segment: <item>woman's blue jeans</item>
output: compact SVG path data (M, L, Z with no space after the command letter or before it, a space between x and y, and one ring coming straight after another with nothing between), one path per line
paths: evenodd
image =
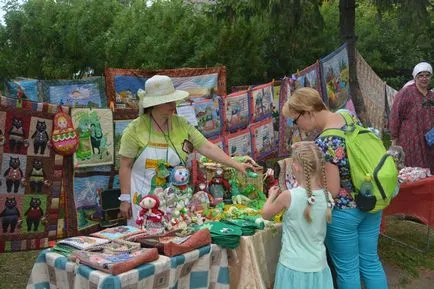
M356 208L346 209L342 209L334 208L332 215L332 222L327 227L326 245L334 264L337 275L337 283L338 289L357 289L361 288L361 279L362 279L366 289L387 289L388 287L385 273L377 252L382 211L374 213L365 213Z

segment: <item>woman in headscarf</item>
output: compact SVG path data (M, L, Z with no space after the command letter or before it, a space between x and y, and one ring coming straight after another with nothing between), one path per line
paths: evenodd
M432 73L432 66L426 62L421 62L414 67L413 72L414 83L404 86L397 94L393 103L390 115L389 124L392 136L392 144L400 146L403 148L405 155L405 165L409 167L418 167L429 168L434 174L434 156L433 147L428 145L425 135L434 127L434 102L433 93L430 88Z

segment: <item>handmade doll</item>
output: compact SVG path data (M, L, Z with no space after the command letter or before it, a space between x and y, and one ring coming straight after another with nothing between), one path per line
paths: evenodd
M136 224L140 226L143 229L152 231L154 233L160 233L164 230L164 226L162 222L163 220L164 212L159 209L160 202L157 196L153 195L148 195L143 197L139 204L142 209L140 210L139 215L136 220Z
M178 202L182 202L184 206L188 206L189 203L192 196L192 189L188 185L190 174L189 170L186 167L182 166L178 166L174 167L170 175L170 185L175 191L178 198Z
M223 177L223 169L221 168L217 168L216 170L216 174L210 181L208 185L209 193L213 196L214 200L215 201L211 205L216 205L224 200L229 200L231 201L230 189L230 185L228 181Z
M199 183L196 188L196 190L192 197L190 202L189 207L191 211L199 211L207 209L210 203L210 198L209 193L206 192L206 184L204 183Z

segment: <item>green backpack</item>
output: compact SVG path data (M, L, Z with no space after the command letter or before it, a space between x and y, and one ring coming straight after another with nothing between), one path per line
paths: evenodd
M347 156L349 161L351 179L356 191L352 193L353 197L358 205L359 209L373 213L386 208L395 194L398 187L398 171L393 158L387 154L386 150L381 140L369 129L363 127L354 122L353 117L346 111L338 111L344 117L346 124L346 129L327 129L321 133L320 137L331 136L337 136L345 139ZM376 198L367 205L363 202L365 200L359 194L361 186L367 175L373 176L373 190L372 195Z

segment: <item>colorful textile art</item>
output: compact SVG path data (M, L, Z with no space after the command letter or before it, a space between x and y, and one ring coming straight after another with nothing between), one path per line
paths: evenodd
M345 106L346 103L349 98L349 79L348 56L346 43L332 53L320 60L321 70L321 82L323 94L323 98L328 105L331 111L335 111Z
M105 108L107 107L107 99L105 93L105 83L103 77L91 77L89 78L74 80L46 80L42 81L43 100L50 103L64 105L71 107L82 107Z
M273 90L274 86L274 82L269 82L269 83L257 86L251 89L251 107L252 121L256 122L271 116L273 111L273 106L274 106L273 102L274 94Z
M120 155L118 154L120 147L120 143L122 135L124 130L132 120L133 119L129 119L127 120L115 120L114 123L114 149L115 155L114 166L116 170L118 170L120 165Z
M0 252L47 248L49 240L53 240L64 233L57 230L63 230L64 215L62 205L63 200L62 191L62 157L56 158L54 152L48 144L50 137L53 117L58 108L53 105L25 101L21 103L17 100L0 97L0 131L2 138L0 145L0 217L2 225L0 232ZM18 103L23 108L17 108Z
M113 133L113 118L112 111L107 109L72 108L71 116L79 138L79 145L74 157L74 167L80 168L84 167L105 165L109 165L113 164L114 156Z
M39 86L40 82L35 79L17 79L6 82L6 96L13 98L18 98L21 93L23 99L32 101L37 102L41 101L39 91Z
M284 157L289 156L291 152L290 135L290 128L287 124L287 118L280 113L279 115L279 119L278 123L279 127L279 135L278 133L279 141L279 146L278 153L279 157ZM284 105L291 93L290 78L284 77L281 82L279 97L279 112L281 112Z
M220 97L215 97L212 99L205 99L193 102L193 106L198 124L197 128L204 136L208 138L217 136L221 134L223 126L221 110L222 104Z
M224 98L224 102L225 120L226 130L230 132L234 132L239 129L243 129L247 127L250 121L250 116L249 95L248 90L243 90L230 94Z
M377 75L359 53L356 54L357 68L357 72L358 80L360 88L365 105L369 123L370 126L381 130L384 128L386 119L385 109L386 95L386 85L384 81Z
M295 89L302 87L310 87L316 89L322 96L321 86L320 67L319 62L316 62L316 63L304 69L296 74L296 79L294 85L295 85Z
M286 117L281 114L279 116L279 150L278 157L286 157L291 155L292 151L291 146L296 142L301 141L305 141L314 140L319 133L320 132L315 131L308 133L301 130L293 124L293 120ZM285 103L290 96L290 93L293 88L293 81L289 78L285 77L281 83L279 103L279 111L281 111Z
M73 194L77 220L77 227L78 231L89 229L88 231L95 231L98 227L102 217L101 196L102 191L107 190L109 187L110 174L98 173L89 173L85 174L81 173L76 173L74 177L73 186Z
M251 140L251 136L249 128L244 130L242 130L235 133L229 134L226 137L226 141L228 152L228 153L231 157L236 156L252 156Z
M156 74L165 75L171 77L176 89L188 91L190 94L190 99L203 98L211 98L217 95L221 96L226 94L226 71L225 67L216 67L214 68L191 68L169 69L164 69L152 71L132 69L122 69L106 68L105 73L107 87L107 91L110 107L117 109L138 109L138 102L137 91L139 88L143 89L146 80Z
M253 159L257 160L261 160L270 155L274 152L274 139L273 122L271 118L269 118L259 122L251 125L250 129L252 138Z

